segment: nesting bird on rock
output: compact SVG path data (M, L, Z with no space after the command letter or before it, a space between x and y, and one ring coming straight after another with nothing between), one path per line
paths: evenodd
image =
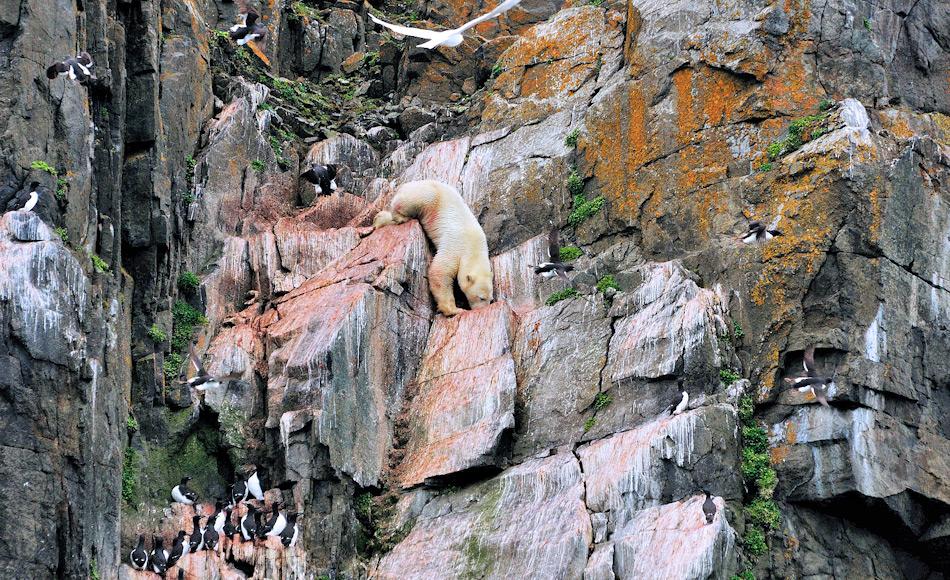
M263 525L259 533L260 537L275 536L279 536L280 534L286 526L286 518L279 512L280 502L275 502L272 506L272 514L270 520Z
M236 506L247 499L248 495L248 489L246 481L242 480L239 480L231 485L231 505Z
M571 279L567 276L567 272L572 271L574 267L561 261L560 256L559 231L555 228L551 230L548 239L548 261L543 262L535 266L530 266L534 269L534 273L548 279L558 276L562 278L570 284Z
M34 210L39 202L41 197L46 195L45 188L41 187L39 183L35 181L31 183L29 188L13 195L6 203L6 211L13 211L19 210L29 212ZM13 187L8 190L12 193Z
M141 570L145 570L148 560L148 554L145 548L145 535L139 535L137 545L130 553L129 558L134 569Z
M180 530L174 541L172 548L168 555L167 564L169 568L175 565L182 557L188 553L189 543L185 541L186 532L184 530Z
M818 374L814 359L815 346L811 346L804 352L803 364L805 375L798 377L790 377L785 379L785 382L798 388L799 392L806 392L810 390L820 404L826 407L830 407L827 398L829 386L834 384L834 377L825 377Z
M258 473L255 467L247 481L247 489L254 498L260 501L264 501L264 496Z
M717 509L716 505L712 497L708 491L702 490L705 495L705 500L702 506L706 524L712 523L715 517Z
M253 504L249 504L246 514L241 519L240 524L241 534L244 541L253 541L257 532L257 509Z
M781 231L771 226L767 226L758 221L749 222L748 231L739 237L744 243L748 244L756 242L769 240L774 237L784 235Z
M82 83L95 78L90 70L94 65L92 58L87 52L83 52L76 56L53 63L46 71L47 78L51 80L56 78L63 74L67 74L71 80Z
M163 538L159 536L153 536L153 549L150 556L151 568L153 572L162 575L167 571L168 563L167 565L168 551L163 548Z
M232 510L230 507L225 510L225 518L224 525L222 531L223 535L229 539L233 538L234 535L238 533L238 529L233 525L232 520Z
M197 494L186 485L192 478L188 476L186 476L181 479L180 483L173 488L171 492L171 495L175 502L187 505L192 505L197 499Z
M203 542L204 530L200 525L201 515L196 515L192 517L193 523L193 531L189 540L189 552L194 553L200 551L203 547Z
M674 405L671 415L675 416L681 414L687 409L689 401L689 393L685 390L681 392L682 396L678 402L674 402L675 407Z
M210 551L215 551L219 541L219 533L215 528L214 523L216 520L220 509L209 518L208 524L203 531L202 536L202 541L204 549Z
M300 177L315 185L316 195L328 195L337 189L335 178L337 174L337 169L336 165L330 164L325 165L323 164L313 163L307 171L301 174Z
M217 533L222 534L224 530L225 522L228 516L227 512L231 511L229 510L225 511L225 503L220 500L216 502L216 510L211 520L213 523L213 528Z
M283 531L280 534L282 544L286 547L290 547L294 546L298 538L299 530L297 522L299 514L295 513L290 513L287 517L287 524Z
M452 47L457 46L464 41L463 32L483 22L497 17L517 5L522 0L505 0L489 12L478 17L454 29L443 31L436 31L402 26L385 22L370 14L370 18L376 23L387 28L400 35L426 39L428 41L417 46L421 48L432 49L442 45Z

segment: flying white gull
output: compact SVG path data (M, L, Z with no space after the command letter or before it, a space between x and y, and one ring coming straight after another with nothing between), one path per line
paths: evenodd
M521 0L505 0L489 12L470 21L457 28L444 31L437 31L407 27L388 23L380 20L370 13L370 18L376 23L402 35L426 39L428 40L424 43L417 47L431 49L442 45L454 47L463 42L463 32L483 22L497 17L519 4Z

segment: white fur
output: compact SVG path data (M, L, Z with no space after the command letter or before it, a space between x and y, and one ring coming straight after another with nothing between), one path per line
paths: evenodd
M680 402L676 407L672 414L675 415L679 415L687 408L689 400L689 396L687 392L683 390L682 394L682 398Z
M451 284L457 279L473 310L487 305L493 300L492 273L485 234L474 215L456 189L437 180L407 182L399 187L391 202L389 211L381 211L374 220L374 226L379 227L391 224L400 224L412 218L418 218L423 228L436 247L437 251L429 270L430 289L441 312L448 317L460 312L455 303Z

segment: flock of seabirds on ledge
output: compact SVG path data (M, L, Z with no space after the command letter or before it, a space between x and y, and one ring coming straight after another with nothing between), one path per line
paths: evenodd
M128 556L132 566L140 570L149 570L162 575L186 555L204 550L216 551L224 539L234 540L238 536L246 543L269 537L279 537L283 547L294 547L299 535L298 514L292 512L285 515L280 512L280 502L273 502L268 515L258 474L255 469L248 479L232 484L230 502L216 501L214 512L202 527L200 514L193 516L193 529L190 535L184 530L179 531L169 550L164 549L162 536L154 535L152 550L145 550L145 535L140 535L136 546ZM521 0L505 0L494 9L456 29L441 31L413 28L387 23L370 14L374 22L404 36L411 36L427 40L419 47L431 49L441 45L456 46L463 41L463 32L479 23L496 17L518 4ZM784 380L801 392L810 392L821 405L828 407L828 391L835 379L819 373L814 360L815 347L811 346L804 353L804 375ZM78 55L55 63L47 69L47 77L52 80L62 75L82 84L93 78L93 59L86 51ZM535 273L547 279L557 276L571 284L569 274L575 267L561 260L558 231L554 228L548 238L548 260L532 267ZM230 28L230 36L239 46L264 38L267 29L258 21L259 13L243 4L239 23ZM313 184L318 195L329 195L338 188L335 181L337 167L331 164L314 164L299 177ZM189 356L196 374L185 382L191 387L201 391L234 377L213 377L208 374L191 344ZM33 211L45 192L38 182L32 182L30 188L10 201L6 210ZM746 244L767 241L783 233L774 226L753 220L739 239ZM198 495L187 486L191 477L185 477L171 491L172 499L179 504L194 505ZM710 492L702 490L705 495L702 511L707 525L715 519L716 507ZM679 415L687 409L690 395L685 390L667 410L673 415ZM246 500L246 512L234 526L231 513ZM249 495L262 504L261 509L248 501Z

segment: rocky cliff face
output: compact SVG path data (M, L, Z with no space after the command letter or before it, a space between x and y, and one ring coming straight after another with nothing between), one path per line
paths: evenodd
M0 474L2 478L0 568L6 577L147 578L123 563L138 534L189 532L193 507L169 506L169 490L184 473L193 476L203 516L247 465L256 465L273 500L302 513L299 545L224 543L220 552L189 555L179 564L186 578L941 578L950 563L950 366L950 170L950 13L942 2L691 2L526 0L498 20L479 25L458 47L426 51L377 29L357 2L261 2L267 41L239 50L219 33L236 20L235 3L211 0L0 2L1 210L38 181L46 195L38 210L0 215ZM496 304L449 319L434 313L425 276L432 250L416 222L374 231L366 227L400 181L436 178L458 187L487 232L495 274ZM439 1L377 5L388 19L457 25L495 4ZM785 384L812 344L821 370L835 376L828 408ZM553 223L575 268L573 286L534 277L529 266L545 259ZM193 339L211 374L238 377L199 395L178 384L183 355ZM92 53L98 78L87 86L45 78L45 67L78 49ZM295 176L308 161L339 163L339 192L324 198ZM753 245L737 240L751 219L773 224L784 235ZM711 493L717 512L706 524L703 489ZM669 413L684 389L691 397L684 413Z

